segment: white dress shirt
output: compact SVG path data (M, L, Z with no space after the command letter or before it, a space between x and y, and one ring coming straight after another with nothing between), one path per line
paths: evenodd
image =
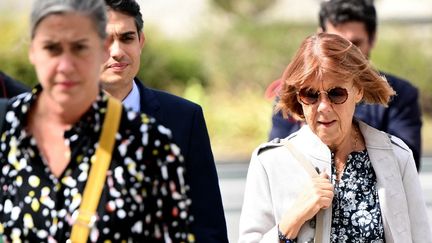
M131 109L136 112L140 112L141 111L140 106L140 95L138 87L133 79L133 85L132 89L128 95L124 98L122 102L125 107Z

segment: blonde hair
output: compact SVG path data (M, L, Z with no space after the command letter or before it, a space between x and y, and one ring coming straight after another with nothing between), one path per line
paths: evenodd
M363 101L367 103L381 104L387 106L390 99L395 93L385 78L380 75L371 65L358 48L350 42L339 35L324 33L320 33L308 37L302 43L299 49L290 63L285 70L282 76L282 87L280 91L280 99L277 105L276 109L281 110L284 117L290 115L298 119L304 119L304 116L301 104L297 101L297 91L307 84L324 81L323 77L337 77L337 79L346 82L352 81L355 86L363 91Z

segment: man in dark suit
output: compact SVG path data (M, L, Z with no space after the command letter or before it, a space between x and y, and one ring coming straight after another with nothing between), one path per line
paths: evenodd
M418 90L407 81L386 73L382 73L397 94L390 103L388 108L378 105L359 104L356 109L355 116L378 129L387 132L400 138L409 146L413 153L418 171L420 167L421 143L421 128L422 124ZM360 48L360 49L367 58L375 43L376 39L377 17L375 8L372 1L364 0L330 0L322 2L319 14L320 30L326 32L340 35L347 39ZM302 124L291 119L284 119L279 111L272 118L272 126L270 134L270 139L277 137L282 138L298 130ZM276 86L272 84L271 89Z
M133 0L105 0L108 7L108 23L107 28L110 57L102 68L101 80L104 90L111 95L123 101L124 105L136 111L141 111L154 117L172 131L173 139L180 148L186 162L187 178L190 189L190 198L192 199L191 212L194 217L194 221L191 228L196 238L196 242L228 242L226 225L216 170L204 117L200 106L182 98L160 91L146 87L136 77L140 64L140 54L145 42L145 37L143 31L143 22L139 5Z
M20 82L13 79L7 75L0 71L0 98L10 98L25 92L30 91L30 89Z

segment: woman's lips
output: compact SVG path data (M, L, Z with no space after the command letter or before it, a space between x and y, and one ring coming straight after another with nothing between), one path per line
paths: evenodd
M327 127L331 126L332 125L337 121L334 120L332 121L318 121L319 124L324 126Z
M79 82L69 81L61 81L63 82L58 82L57 85L59 85L64 88L71 88L77 85L78 83Z

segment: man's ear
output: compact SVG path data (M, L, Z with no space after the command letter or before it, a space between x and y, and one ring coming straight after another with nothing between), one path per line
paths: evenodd
M139 40L141 51L144 46L145 44L145 36L144 32L141 31L139 34Z

